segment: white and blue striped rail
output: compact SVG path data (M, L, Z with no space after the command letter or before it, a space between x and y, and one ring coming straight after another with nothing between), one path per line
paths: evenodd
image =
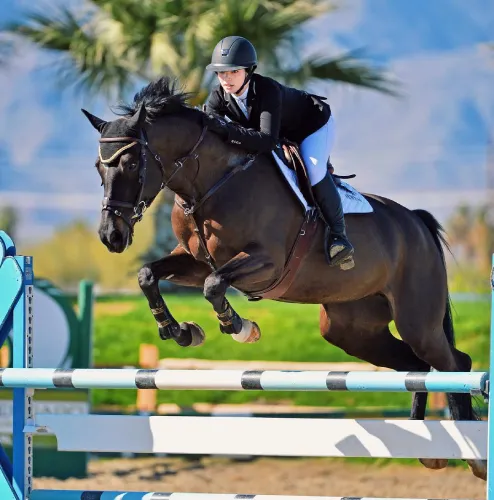
M431 392L482 393L486 391L488 372L373 372L357 371L353 372L323 371L255 371L229 370L153 370L131 369L75 369L71 370L30 368L9 368L0 370L0 387L50 389L58 388L103 389L174 389L217 390L324 391L381 392Z

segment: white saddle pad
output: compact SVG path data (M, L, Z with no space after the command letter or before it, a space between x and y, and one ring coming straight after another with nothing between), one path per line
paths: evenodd
M373 212L373 209L369 202L364 198L365 197L349 184L343 181L341 181L342 186L337 186L342 203L343 210L345 214L354 213L368 213ZM311 208L307 201L302 194L299 188L297 178L295 172L287 167L279 158L273 150L272 154L288 183L298 198L306 211Z

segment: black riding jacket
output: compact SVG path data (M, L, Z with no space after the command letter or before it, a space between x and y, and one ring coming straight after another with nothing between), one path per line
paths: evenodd
M225 92L219 84L213 89L205 105L206 113L216 115L222 118L226 116L241 126L230 127L229 132L228 142L250 151L265 152L273 150L280 140L285 138L298 144L304 139L324 125L332 114L329 104L322 102L325 98L283 85L273 79L255 73L250 80L246 104L249 111L249 119L246 118L243 112L232 95Z

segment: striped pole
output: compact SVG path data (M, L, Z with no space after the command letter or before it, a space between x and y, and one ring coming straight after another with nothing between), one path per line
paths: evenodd
M71 370L34 368L22 369L9 368L0 370L0 387L17 388L27 387L41 389L53 388L122 389L163 389L254 390L287 391L295 390L312 391L393 392L433 392L476 393L485 392L489 372L376 372L278 371L206 370L152 370L130 369L75 369Z

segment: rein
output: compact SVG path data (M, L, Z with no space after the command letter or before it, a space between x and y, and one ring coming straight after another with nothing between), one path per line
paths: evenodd
M140 138L127 136L119 137L100 138L99 143L127 143L122 147L108 159L103 159L101 153L101 145L99 149L100 161L104 164L108 164L115 160L118 156L135 145L140 144L139 180L140 188L139 192L134 203L126 202L104 197L102 201L102 211L106 210L123 219L133 235L135 223L141 221L145 212L154 200L161 190L168 186L171 181L176 174L184 165L188 159L192 159L196 160L199 168L199 157L196 151L203 140L208 129L205 125L198 140L188 154L174 161L175 169L165 182L166 173L160 156L152 151L149 145L145 131L141 128ZM147 199L143 199L143 194L145 187L147 172L147 158L146 150L153 156L160 168L162 180L158 193L154 197ZM133 209L133 214L130 219L116 207Z
M141 128L140 138L126 136L120 137L100 138L99 143L126 143L108 159L103 159L101 153L101 145L99 149L99 156L101 163L108 164L115 160L121 153L140 143L139 181L140 189L135 203L124 202L106 197L102 199L102 211L108 211L125 221L133 236L134 230L134 225L142 219L145 212L160 192L167 187L173 178L189 159L196 160L198 172L200 168L199 155L196 151L204 139L207 129L205 124L199 138L188 154L173 161L175 168L165 182L166 173L160 156L152 151L149 145L145 131ZM247 154L247 161L236 166L228 172L218 181L198 200L193 200L189 203L185 202L181 203L174 201L184 212L185 216L190 216L195 226L194 230L198 236L200 244L205 254L206 259L212 270L217 270L214 261L207 248L206 241L200 230L194 215L202 205L236 174L249 168L255 160L257 155ZM162 180L158 193L150 199L143 199L147 172L147 158L146 149L153 156L160 168ZM116 207L133 209L133 214L130 219Z

